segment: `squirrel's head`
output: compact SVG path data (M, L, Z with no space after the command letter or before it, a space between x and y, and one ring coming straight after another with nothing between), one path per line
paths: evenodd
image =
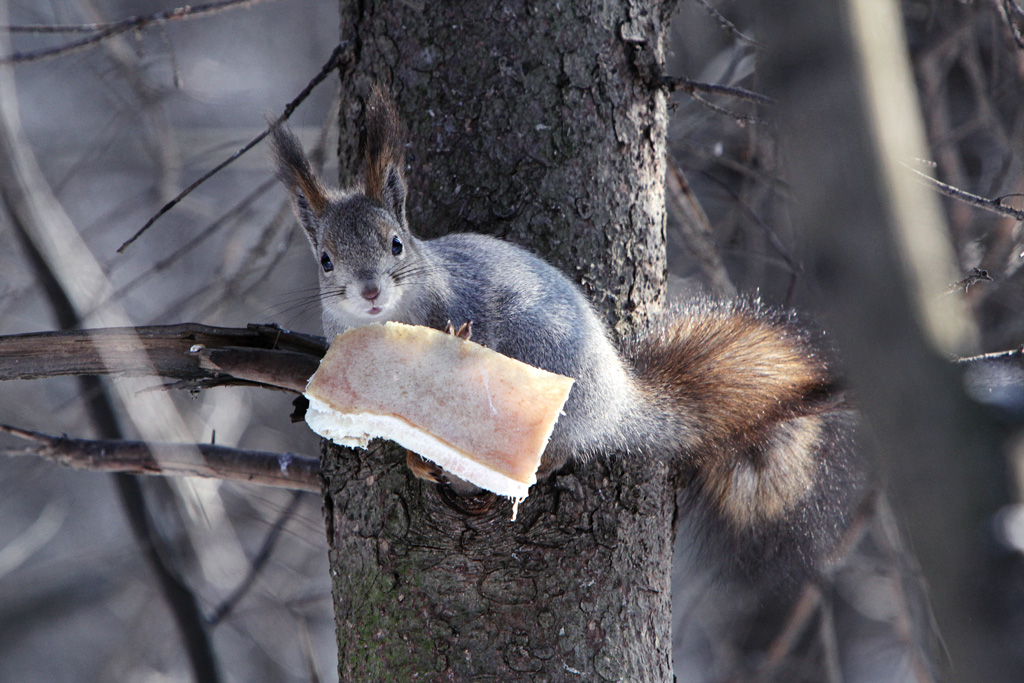
M281 126L273 129L271 137L278 175L289 191L295 213L306 234L318 262L325 331L329 336L338 331L363 324L399 319L403 305L403 285L411 284L421 269L417 267L417 243L407 226L405 210L406 187L402 169L404 161L403 132L394 105L379 87L375 87L366 105L365 176L363 188L348 192L328 190L313 171L300 143L288 129Z

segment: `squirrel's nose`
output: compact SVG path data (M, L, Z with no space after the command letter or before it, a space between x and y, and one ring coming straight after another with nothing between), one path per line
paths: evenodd
M375 286L364 287L361 291L361 296L365 299L372 302L374 300L380 295L380 291L379 287Z

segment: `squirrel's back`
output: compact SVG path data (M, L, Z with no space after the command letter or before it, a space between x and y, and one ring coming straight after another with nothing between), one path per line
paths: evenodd
M575 378L576 382L546 450L540 476L561 468L570 458L580 459L615 448L626 448L623 427L640 398L626 366L610 340L607 329L577 286L558 270L525 249L492 237L476 234L453 234L421 243L429 250L432 261L445 275L444 295L433 302L430 319L409 321L441 328L449 321L457 325L471 321L473 339L490 348L534 366Z

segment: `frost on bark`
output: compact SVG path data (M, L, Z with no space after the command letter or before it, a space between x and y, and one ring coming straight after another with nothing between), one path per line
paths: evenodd
M364 99L374 81L389 87L408 128L407 177L410 227L425 238L459 230L490 233L521 244L544 256L580 283L620 335L648 315L664 293L664 176L665 96L650 83L661 64L668 5L622 1L542 3L342 3L341 35L352 57L342 75L341 184L358 180L358 144ZM338 635L340 680L671 680L669 590L674 497L668 466L651 458L603 457L536 485L513 523L508 500L459 500L409 475L402 451L378 442L369 452L324 447L326 510Z

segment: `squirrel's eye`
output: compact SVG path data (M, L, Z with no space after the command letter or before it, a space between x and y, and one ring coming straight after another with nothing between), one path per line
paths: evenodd
M401 241L398 236L394 236L392 242L391 250L393 255L397 256L401 254L403 250L403 245Z
M334 267L332 262L330 258L326 252L322 252L321 263L324 272L328 272L332 271Z

